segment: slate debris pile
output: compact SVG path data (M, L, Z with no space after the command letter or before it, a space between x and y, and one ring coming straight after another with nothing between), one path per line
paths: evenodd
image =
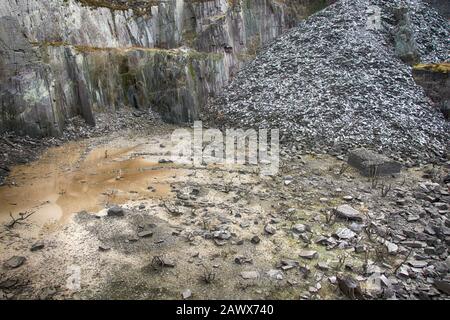
M341 154L356 147L367 147L398 160L407 160L414 163L444 158L448 147L450 127L441 114L434 109L431 102L422 89L413 79L411 67L401 60L396 48L399 40L395 33L399 30L397 14L399 7L408 13L408 31L419 61L427 63L449 61L450 47L448 41L450 34L449 23L427 4L420 1L406 1L357 0L353 1L340 1L307 19L298 26L263 49L255 60L250 63L240 72L220 96L212 100L204 112L204 119L216 126L266 128L279 128L282 143L313 151L336 153ZM373 5L381 9L381 23L379 28L368 27L367 23L373 14Z

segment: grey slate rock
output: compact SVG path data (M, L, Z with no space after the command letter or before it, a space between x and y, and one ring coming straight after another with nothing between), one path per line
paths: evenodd
M14 269L20 267L26 260L26 258L21 256L13 256L13 257L7 260L4 264L5 267L10 269Z
M383 176L400 173L401 169L401 164L388 158L388 157L378 154L370 150L362 148L358 148L349 152L348 163L352 166L356 168L365 176Z
M357 210L348 205L341 205L335 209L335 212L338 217L343 219L352 220L356 221L361 222L363 221L363 217L361 213Z
M118 206L114 206L114 207L109 208L107 212L107 215L111 217L123 217L125 213L123 208L122 208Z

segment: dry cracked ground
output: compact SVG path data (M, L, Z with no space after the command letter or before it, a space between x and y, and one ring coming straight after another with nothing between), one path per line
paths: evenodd
M356 299L446 299L449 293L448 274L450 266L448 255L449 235L449 209L448 166L442 165L404 168L400 175L383 178L366 178L346 164L346 159L325 155L282 152L280 174L270 177L261 176L257 167L248 165L228 167L217 165L196 167L168 162L172 127L166 126L147 132L120 131L114 134L70 143L49 149L36 162L14 167L4 186L0 187L0 262L0 299Z

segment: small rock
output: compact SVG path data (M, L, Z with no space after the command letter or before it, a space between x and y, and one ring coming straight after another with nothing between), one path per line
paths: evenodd
M338 238L346 240L346 239L350 239L355 237L357 235L354 232L349 229L344 227L344 228L339 229L335 234Z
M26 258L21 256L14 256L8 260L4 263L4 266L8 268L13 269L20 267L26 260Z
M283 280L283 272L279 270L274 269L267 271L267 274L270 278L278 280Z
M108 209L107 214L109 216L119 217L123 217L124 215L124 209L120 207L116 206L112 207L113 208Z
M248 263L246 264L252 264L253 262L254 261L250 258L245 257L241 256L239 256L234 259L235 263L240 265Z
M151 237L153 236L153 232L148 230L146 231L142 231L138 233L138 236L141 238L146 238Z
M192 295L192 291L189 289L186 290L182 292L182 297L184 300L189 299Z
M269 224L267 224L264 229L264 231L268 234L272 235L276 233L276 229L273 225Z
M293 226L292 231L295 233L300 234L308 231L311 229L307 226L302 224L295 224L297 225Z
M308 260L314 259L318 257L318 255L317 251L309 250L302 250L301 252L300 250L299 256L305 259L310 259Z
M338 286L342 293L346 296L351 299L364 299L362 292L362 291L358 282L352 278L348 276L342 277L338 276L337 279Z
M261 240L260 239L258 236L254 236L253 238L252 236L251 243L255 244L259 244Z
M160 164L166 164L173 163L173 161L171 160L165 159L161 159L157 162Z
M387 249L389 254L396 254L398 252L399 246L394 243L387 241L386 240L385 245Z
M324 262L318 262L318 265L317 263L316 268L322 271L327 271L329 270L329 266Z
M357 221L362 222L363 218L360 212L348 205L341 205L335 209L335 212L338 217L344 219Z
M412 248L421 248L426 247L426 244L422 242L416 241L402 241L401 244L407 247Z
M408 262L409 265L415 268L423 268L427 266L428 264L428 262L424 261L416 260L412 260Z
M102 251L103 252L111 250L111 247L107 245L100 245L99 247L99 251Z
M34 252L42 249L46 246L45 245L43 242L40 241L35 243L31 246L30 251Z
M433 204L435 205L434 206L440 210L446 210L448 209L448 205L445 203L441 202L437 202Z

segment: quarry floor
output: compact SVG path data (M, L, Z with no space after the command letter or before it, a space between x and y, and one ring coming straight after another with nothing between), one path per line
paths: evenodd
M392 192L383 198L370 180L346 165L344 161L328 155L305 154L283 158L279 174L272 177L261 176L256 166L245 165L229 167L213 166L196 167L160 161L169 158L168 148L173 127L168 126L151 132L122 131L105 136L73 142L49 149L35 162L13 167L5 185L0 188L0 299L183 299L218 299L347 299L336 284L335 276L348 274L359 281L364 292L370 295L372 289L367 281L367 266L375 266L395 284L395 268L408 261L407 250L380 256L380 242L360 232L357 243L364 245L368 253L357 253L355 241L329 250L315 241L319 236L329 237L339 229L350 225L347 221L327 222L327 212L342 204L348 204L365 215L367 220L379 221L381 225L389 212L398 212L397 196L398 190L413 190L422 180L426 167L406 169L398 176L386 178L386 183L392 185ZM108 217L106 211L115 204L126 209L124 217ZM8 269L3 263L14 256L26 257L22 265ZM309 226L310 232L299 238L292 231L292 227L300 223ZM298 257L301 250L312 250L318 252L312 260ZM11 215L17 219L20 213L33 214L10 228ZM280 266L283 259L297 261L295 267L281 271ZM44 245L38 250L29 250L37 241ZM151 231L148 237L137 236L141 231Z

